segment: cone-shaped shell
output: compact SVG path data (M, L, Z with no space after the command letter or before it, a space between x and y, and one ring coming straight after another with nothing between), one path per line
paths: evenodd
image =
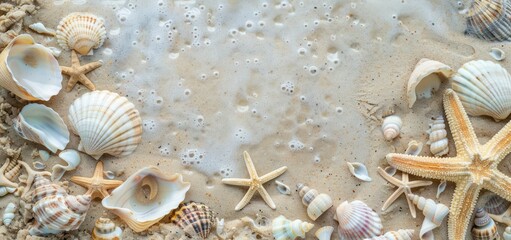
M402 125L402 121L400 117L395 115L392 115L385 117L382 124L382 130L385 140L390 141L400 135L400 133Z
M408 194L409 199L411 199L414 204L422 211L425 217L419 233L421 240L428 236L432 234L432 230L436 228L441 225L444 218L448 215L449 211L448 207L442 204L438 203L431 199L427 199L423 197L416 195L412 194Z
M35 203L46 197L51 196L57 195L59 196L63 196L67 195L67 193L65 189L59 185L51 182L51 181L41 175L37 174L35 177L34 185L34 189L31 194L32 196L32 201Z
M504 68L497 64L490 61L476 60L465 63L453 76L452 89L456 92L465 109L470 116L490 116L497 120L505 119L511 112L511 80L511 76Z
M472 229L472 238L475 240L488 240L499 239L499 235L497 229L497 227L493 219L491 219L487 212L482 208L478 208L475 212L474 222L474 226Z
M62 19L57 27L56 35L58 43L63 49L68 50L72 49L83 55L89 54L90 50L99 48L103 43L106 38L106 31L103 19L90 13L78 12L74 12Z
M16 206L14 203L11 202L5 207L4 212L2 219L2 221L5 226L9 226L11 223L15 216Z
M511 3L507 0L474 0L468 10L467 17L467 33L481 39L492 41L507 41L511 39Z
M412 229L400 229L400 230L388 232L381 236L371 238L369 239L371 240L412 240L413 235L415 231ZM370 240L368 239L366 239L366 240Z
M142 122L139 113L131 102L115 93L107 91L95 91L84 94L74 101L70 107L68 117L70 122L71 130L81 138L78 150L86 153L98 160L103 154L109 154L115 156L123 156L131 154L136 148L141 141L142 129Z
M22 34L12 40L6 48L0 53L0 85L13 93L19 97L26 100L33 101L42 100L47 101L61 90L62 77L60 67L57 61L52 54L50 50L40 44L36 44L34 40L30 35Z
M69 132L62 118L53 110L41 104L32 103L25 106L21 111L17 117L13 119L13 128L23 138L43 145L51 151L55 153L58 150L63 150L69 142Z
M350 240L369 238L381 235L383 226L380 218L377 213L370 208L362 201L355 200L351 202L345 201L338 206L336 210L336 214L334 218L339 222L338 229L338 233L341 239Z
M302 202L307 208L307 213L309 217L313 220L315 220L325 212L331 207L333 206L333 202L330 196L326 194L322 193L318 193L315 189L311 189L303 184L297 184L299 194L302 198Z
M443 116L439 116L435 118L434 122L430 125L430 129L428 130L429 138L428 142L427 143L430 147L430 152L437 157L445 155L449 152L448 142L447 135L446 127Z
M106 218L100 218L95 221L95 226L92 232L92 239L95 240L120 240L122 235L122 230L113 223L110 219Z
M287 219L281 215L272 221L272 231L273 235L276 240L282 240L295 239L299 237L301 238L305 238L305 234L313 228L314 224L309 223L302 221L298 219L293 221Z
M453 71L450 67L443 63L425 58L422 58L417 64L409 79L407 86L407 92L408 104L409 108L412 108L417 99L430 98L433 92L439 89L441 82L442 78L449 78Z
M136 232L141 232L157 222L173 210L177 208L184 199L186 193L190 187L190 183L183 181L181 174L170 175L162 172L156 167L151 166L142 169L132 175L121 185L112 191L111 195L102 200L102 205L118 216L132 229Z
M186 235L194 239L198 237L206 239L216 224L216 219L212 210L206 205L201 203L191 202L182 203L178 209L179 210L174 211L172 215L171 222L177 225L183 229Z
M334 230L334 227L330 226L324 226L326 227L322 227L315 232L315 235L317 239L322 240L330 240L331 238L331 236Z

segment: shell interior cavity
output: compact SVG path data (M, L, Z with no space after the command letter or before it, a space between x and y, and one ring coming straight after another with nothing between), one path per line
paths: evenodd
M52 168L52 175L51 177L52 181L59 180L63 176L66 171L70 171L76 169L76 167L80 164L81 160L79 153L75 150L71 149L67 149L59 153L59 157L67 163L66 166L59 164L54 165Z
M56 37L59 44L63 49L67 50L72 49L81 54L81 55L92 54L92 49L96 49L102 46L106 38L106 31L103 19L91 13L79 12L75 12L68 15L62 19L57 27Z
M363 181L372 181L372 180L369 176L366 166L364 164L356 162L347 162L348 167L351 174L357 178Z
M315 232L315 236L320 240L330 240L331 238L331 236L334 230L334 227L330 226L325 226L323 227L322 227Z
M500 61L504 60L506 56L505 52L502 49L496 48L495 47L490 49L489 54L491 57L498 61Z
M277 189L280 193L285 195L289 195L291 194L291 190L289 186L288 186L282 182L278 180L275 181L275 182L277 185Z
M439 89L442 79L450 77L453 72L451 68L445 64L440 62L424 58L418 62L409 79L407 86L407 92L408 104L409 108L412 108L417 99L430 98L432 95L432 93Z

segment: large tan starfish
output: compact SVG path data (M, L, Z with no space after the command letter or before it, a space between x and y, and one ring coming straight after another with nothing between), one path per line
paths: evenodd
M74 176L70 179L72 182L88 189L85 194L91 196L91 199L99 198L102 199L110 195L108 192L109 189L113 189L117 187L123 183L123 181L117 180L109 180L103 178L103 165L102 161L98 161L93 176L90 178L78 176Z
M391 153L387 155L387 161L393 166L402 171L418 176L455 182L456 186L451 204L448 225L448 231L449 239L456 240L465 238L469 223L479 194L483 188L493 192L509 201L511 200L511 178L500 172L496 167L500 162L511 150L511 122L507 124L490 140L484 145L480 144L476 136L466 113L456 93L451 89L446 89L444 96L444 108L455 144L457 155L453 157L440 158Z
M245 195L235 208L235 211L239 211L247 205L255 193L257 191L270 208L276 209L275 204L268 193L263 186L263 184L279 176L287 170L286 166L277 169L260 177L259 177L257 173L254 165L249 154L245 151L243 154L246 166L250 176L250 179L232 178L225 178L221 180L225 184L239 186L248 186L249 189Z
M60 66L62 73L70 76L66 87L66 91L71 91L74 86L78 82L82 83L85 86L92 91L96 90L95 89L95 85L87 78L85 74L101 66L102 64L100 61L92 62L85 65L81 66L80 65L79 59L75 51L73 50L71 55L72 59L72 64L70 67L64 66Z

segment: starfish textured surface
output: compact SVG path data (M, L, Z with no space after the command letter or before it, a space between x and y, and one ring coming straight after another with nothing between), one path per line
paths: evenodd
M80 65L79 59L75 51L71 51L72 53L71 58L72 56L72 63L71 67L64 66L60 66L62 73L66 75L69 75L69 79L66 87L66 91L70 92L77 82L83 83L82 84L92 91L94 91L95 87L93 83L84 75L101 66L102 64L100 61L92 62L85 65L81 66Z
M263 184L281 175L287 170L286 166L277 169L260 177L259 177L257 173L254 165L249 154L245 151L243 154L245 163L251 179L231 178L225 178L221 180L225 184L239 186L248 186L249 188L245 195L235 208L236 211L238 211L245 207L249 202L257 190L261 196L270 208L276 209L275 204L268 193L263 186Z
M85 195L90 195L92 199L98 198L102 199L110 195L108 192L109 189L113 189L117 187L123 183L123 181L117 180L109 180L103 178L103 162L98 161L93 176L90 178L78 176L73 176L70 181L88 189Z
M456 184L453 198L451 202L448 224L448 231L449 239L465 239L469 223L478 197L481 190L485 189L495 193L511 202L511 178L500 172L497 167L500 162L511 150L511 122L505 125L493 138L483 145L479 143L466 113L456 93L451 89L446 89L444 96L444 107L456 148L456 156L442 158L418 156L391 153L386 156L388 163L404 172L423 177L450 181Z

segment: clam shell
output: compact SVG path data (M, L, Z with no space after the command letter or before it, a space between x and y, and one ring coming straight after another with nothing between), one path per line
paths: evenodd
M487 201L484 206L484 210L488 213L490 214L499 215L503 213L511 206L511 202L510 202L503 198L495 194L491 197Z
M334 230L334 227L330 226L324 226L326 227L322 227L315 232L315 236L320 240L330 240L331 238L331 236Z
M289 220L281 215L272 221L272 234L276 240L283 240L294 239L298 237L305 238L305 234L313 228L314 224L309 223L302 221L298 219L293 221Z
M59 164L54 165L52 168L52 172L51 179L52 181L59 180L60 180L66 171L71 171L75 169L80 164L81 160L79 153L75 150L71 149L67 149L59 153L59 157L67 163L66 166Z
M498 61L503 61L505 59L506 55L504 51L498 48L494 48L496 47L490 49L489 54L491 57Z
M382 234L382 223L380 218L377 213L367 206L364 202L357 200L350 202L346 201L342 203L337 207L334 219L339 222L338 229L338 233L341 239L350 240L355 240L374 237Z
M439 89L442 79L450 77L453 71L450 67L443 63L425 58L422 58L417 64L408 81L407 88L407 94L408 104L409 108L412 108L417 99L430 98L432 95L432 93Z
M401 230L394 231L390 231L381 236L371 238L369 239L371 240L412 240L413 235L415 231L416 230L410 229L399 229ZM368 239L366 239L366 240L370 240Z
M330 196L326 194L322 193L321 194L316 190L308 187L301 183L297 185L300 197L302 197L302 202L307 208L307 214L312 220L316 220L318 218L331 207L333 206L333 202Z
M493 117L496 121L504 119L511 113L511 93L511 75L503 68L498 64L488 61L476 60L465 63L452 78L452 88L457 94L465 109L470 116L480 116L484 115Z
M95 221L95 226L92 232L92 239L95 240L120 240L122 235L122 230L113 223L111 219L105 218L100 218Z
M372 181L372 180L369 176L367 169L364 164L356 162L347 162L348 167L351 174L357 178L363 181Z
M72 49L83 55L89 54L92 49L96 49L102 46L106 38L106 31L103 19L91 13L79 12L75 12L68 15L62 19L57 27L56 35L58 43L64 50L68 50Z
M472 239L476 240L499 239L499 236L495 222L490 217L486 211L482 208L478 208L475 212L474 222L474 226L472 229Z
M16 206L14 203L11 202L5 207L4 212L2 219L2 221L5 226L9 226L11 223L15 216Z
M439 116L435 118L434 123L430 124L430 128L427 133L429 134L429 139L427 143L430 147L430 152L437 157L446 155L449 151L448 143L447 134L446 128L443 116Z
M384 118L382 126L382 130L385 140L390 141L400 135L400 131L402 126L402 121L400 117L395 115L391 115Z
M205 240L216 224L216 220L214 212L206 205L201 203L189 202L180 204L178 210L174 211L171 220L171 222L177 225L183 229L187 236L194 238L199 237Z
M78 150L86 153L98 160L103 154L109 154L115 156L123 156L131 154L136 148L141 141L142 129L142 122L139 113L131 102L115 93L107 91L94 91L85 94L75 100L70 107L68 117L70 122L71 130L81 138Z
M19 97L26 100L32 101L36 101L40 100L47 101L61 90L62 77L60 67L57 61L49 49L39 44L36 44L34 40L30 35L22 34L12 40L6 48L0 53L0 85Z
M132 175L122 184L113 190L111 195L102 200L102 205L121 218L132 229L136 232L141 232L157 222L173 210L177 208L184 199L186 193L190 187L190 183L183 181L181 174L175 174L171 175L161 172L156 166L151 166L142 169Z
M437 203L434 200L425 198L417 195L412 194L408 194L408 196L417 207L418 209L422 210L425 217L420 230L419 235L421 239L432 237L432 230L436 228L442 224L443 219L447 216L449 212L449 208L443 204Z
M511 39L511 6L509 0L477 0L472 2L472 4L468 10L467 17L467 28L466 33L474 36L478 38L490 41L506 41Z

